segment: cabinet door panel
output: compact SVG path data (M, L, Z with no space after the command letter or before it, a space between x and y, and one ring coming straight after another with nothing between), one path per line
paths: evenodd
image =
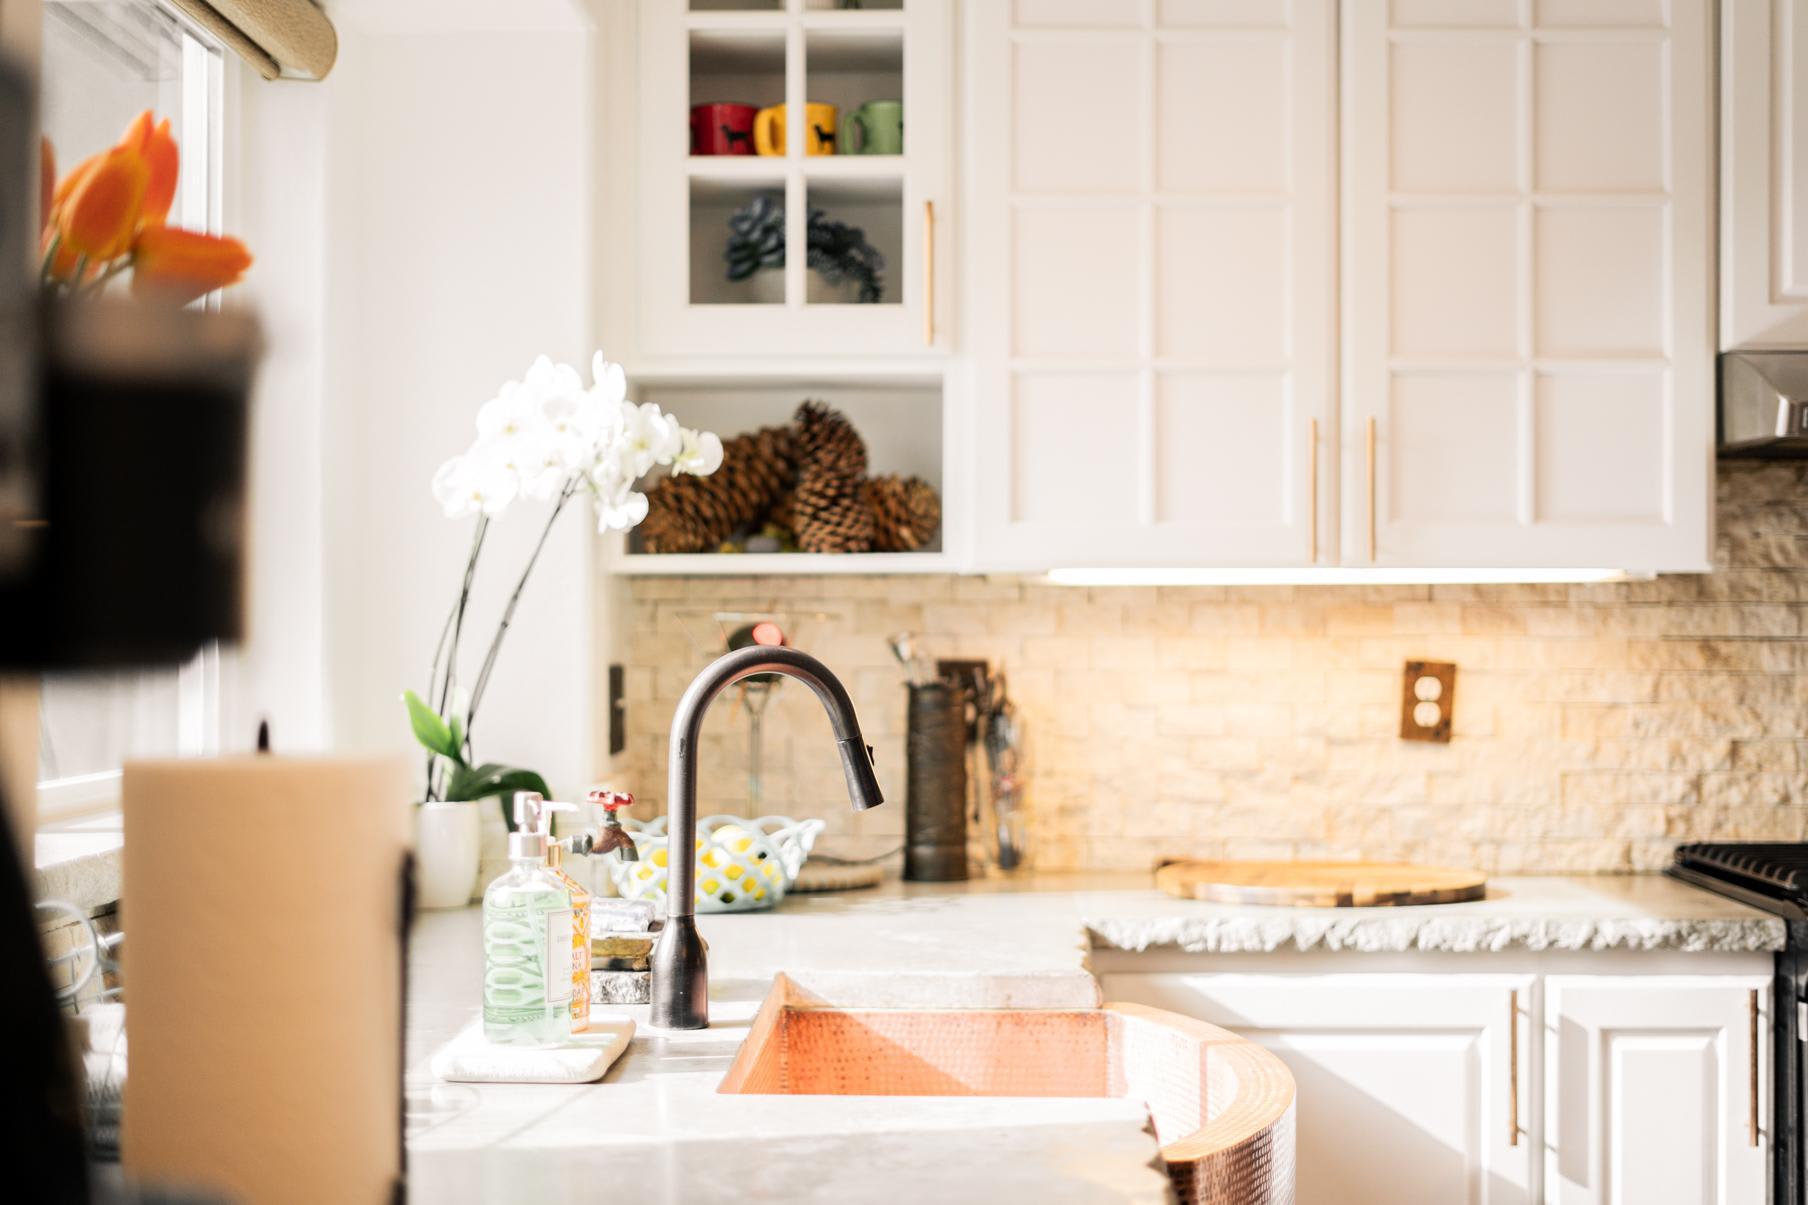
M1303 564L1311 557L1317 497L1319 548L1332 547L1332 337L1333 0L1299 0L1289 5L1198 0L1129 6L1113 0L1064 0L1031 5L977 4L965 6L969 95L967 328L974 360L979 568L1031 570L1090 565ZM1323 486L1313 491L1314 451Z
M1297 1085L1296 1179L1299 1205L1453 1205L1460 1202L1506 1205L1532 1201L1536 1130L1531 1117L1533 978L1525 975L1310 974L1294 975L1127 973L1101 976L1106 997L1165 1008L1224 1026L1273 1050L1291 1069ZM1512 1092L1516 1076L1520 1105L1515 1143Z
M1731 0L1721 5L1721 349L1808 347L1808 86L1808 0Z
M1768 1068L1768 979L1550 976L1545 983L1546 1199L1564 1205L1604 1203L1748 1203L1766 1200L1769 1100L1764 1069ZM1753 1007L1758 1008L1756 1053L1752 1047Z
M1682 571L1708 568L1711 542L1712 351L1709 225L1713 184L1710 4L1705 0L1597 0L1517 6L1357 3L1342 6L1343 378L1341 397L1345 561L1410 566L1602 567Z

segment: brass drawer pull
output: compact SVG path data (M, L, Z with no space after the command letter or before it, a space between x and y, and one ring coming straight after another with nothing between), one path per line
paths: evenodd
M1519 1055L1518 990L1509 991L1509 1145L1516 1147L1519 1143Z
M1759 1109L1760 1105L1759 1074L1759 1016L1760 1010L1759 991L1754 989L1749 992L1749 1144L1753 1148L1760 1145Z
M1319 557L1318 529L1318 452L1319 426L1316 417L1309 420L1309 455L1308 459L1310 551L1309 563L1316 563Z
M924 298L923 321L924 341L926 346L933 346L935 341L935 227L934 204L932 200L925 200L923 236L924 246Z
M1368 560L1373 563L1377 557L1376 477L1377 469L1377 420L1370 415L1366 420L1367 545Z

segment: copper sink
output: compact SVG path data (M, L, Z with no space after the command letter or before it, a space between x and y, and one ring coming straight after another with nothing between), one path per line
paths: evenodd
M1055 1097L1133 1097L1146 1102L1168 1171L1182 1202L1292 1202L1294 1142L1294 1081L1286 1068L1272 1053L1228 1031L1173 1013L1141 1006L1108 1004L1096 1010L895 1010L826 1008L780 975L720 1087L722 1093L809 1095Z

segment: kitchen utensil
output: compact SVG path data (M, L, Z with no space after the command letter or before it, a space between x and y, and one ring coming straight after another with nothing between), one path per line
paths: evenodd
M1001 870L1013 870L1022 864L1027 854L1027 832L1022 807L1023 768L1022 727L1013 704L1002 696L1002 685L997 705L984 720L984 740L991 785L992 832L997 863Z
M859 105L843 116L840 125L839 154L896 155L903 153L903 102L891 100L873 100Z
M914 686L928 684L935 679L930 661L921 650L919 636L910 632L900 632L888 638L886 643L905 670L907 685Z
M753 820L725 814L700 818L695 852L697 876L695 904L698 912L738 912L774 907L790 890L825 822L815 818L800 821L784 816L764 816ZM666 898L669 857L665 816L645 823L625 818L622 824L632 832L642 857L638 863L611 862L610 871L617 893L624 899L654 900L663 909Z
M1481 899L1485 896L1486 876L1476 870L1397 863L1340 861L1198 861L1175 860L1158 867L1155 884L1163 891L1181 898L1250 905L1270 905L1304 907L1356 907L1453 903Z
M733 103L707 103L693 106L690 112L690 154L697 156L752 155L754 151L753 129L758 107L749 104Z
M958 692L948 682L927 682L908 686L906 754L906 837L904 879L911 881L954 881L967 879L967 767L964 714Z
M805 154L810 156L831 155L836 151L838 121L838 106L819 102L807 102L804 107L807 129ZM777 105L758 110L753 125L754 142L758 154L764 156L781 156L787 154L786 105Z

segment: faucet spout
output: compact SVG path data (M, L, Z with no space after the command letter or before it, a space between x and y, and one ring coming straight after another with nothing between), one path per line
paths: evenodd
M755 645L726 653L698 674L680 700L672 721L668 789L668 842L667 919L652 952L651 1023L658 1027L695 1030L708 1026L708 993L706 956L694 920L697 752L703 719L711 702L732 683L756 674L774 673L796 678L809 686L829 715L853 808L864 811L885 801L874 771L870 746L865 743L851 699L839 679L817 659L791 647Z

